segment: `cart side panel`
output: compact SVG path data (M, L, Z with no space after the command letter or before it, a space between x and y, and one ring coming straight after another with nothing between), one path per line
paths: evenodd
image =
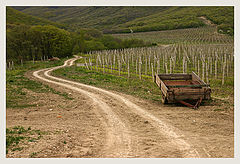
M157 87L161 88L161 81L158 75L156 73L155 78L155 83L159 86Z
M164 83L160 78L159 75L155 75L155 81L157 85L158 85L162 93L163 94L165 95L163 96L167 96L168 89Z
M167 97L168 92L168 88L166 86L163 82L162 80L161 82L161 90L165 97L166 95Z
M206 84L202 79L201 81L200 77L193 72L192 73L192 80L195 81L196 81L203 85L207 85Z
M173 88L175 89L171 91L173 92L169 92L168 97L169 102L174 102L182 100L197 100L201 98L205 99L206 100L210 99L210 91L211 93L210 89L206 88L196 89L197 88L193 89L189 89L183 88L181 89L177 88Z

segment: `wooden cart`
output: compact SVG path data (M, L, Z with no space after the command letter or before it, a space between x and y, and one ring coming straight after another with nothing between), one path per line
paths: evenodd
M162 102L165 103L174 103L178 102L188 106L194 108L194 109L199 107L202 100L208 100L211 98L210 95L211 91L210 86L203 81L193 72L190 74L161 74L155 75L155 83L157 84L161 91L162 95ZM190 100L197 101L195 105L186 102L186 100Z

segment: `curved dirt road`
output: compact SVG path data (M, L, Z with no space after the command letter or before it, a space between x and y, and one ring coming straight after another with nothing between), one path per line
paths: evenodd
M146 110L122 95L115 93L106 90L91 86L56 77L50 75L51 72L57 69L73 65L74 61L78 59L78 57L65 61L64 65L52 68L43 69L33 72L34 76L42 81L70 89L89 98L89 102L93 104L95 113L101 121L106 133L106 142L102 148L101 153L101 157L146 157L147 155L143 155L140 143L142 143L147 140L152 142L152 147L156 147L151 151L163 151L157 154L168 154L166 157L183 157L187 158L202 157L208 157L207 153L197 150L188 141L187 137L178 129L167 123ZM145 124L142 126L137 125L133 118L140 120ZM153 135L145 136L143 135L150 129ZM149 157L155 157L150 155L148 150ZM145 149L150 149L151 145Z

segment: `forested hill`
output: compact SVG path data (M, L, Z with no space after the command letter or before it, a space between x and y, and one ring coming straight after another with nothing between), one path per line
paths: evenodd
M73 31L66 29L66 26L62 26L61 24L26 14L25 14L10 7L7 7L7 17L6 15L7 28L6 32L7 42L6 49L7 47L7 61L10 62L21 63L24 61L34 60L32 61L47 59L45 58L57 57L64 58L76 54L81 53L85 53L91 51L109 49L118 49L134 47L138 47L151 46L151 43L145 43L144 41L137 39L119 39L109 35L103 35L102 32L95 29L88 28L86 29L82 28L78 28Z
M234 12L233 7L224 7L226 6L214 7L215 6L209 7L198 6L190 7L183 7L179 6L175 7L166 7L162 6L148 7L136 7L131 6L127 7L120 6L114 7L108 7L100 6L96 7L92 6L88 7L78 7L48 7L43 6L39 7L13 7L25 13L41 17L49 20L68 25L72 30L76 29L80 27L88 27L95 28L102 31L106 33L117 33L130 32L130 29L136 32L153 31L174 29L178 29L196 27L204 26L204 23L199 17L203 16L210 20L221 28L225 31L230 31L233 35L233 26Z
M53 22L46 19L41 18L34 16L29 15L14 9L11 7L7 7L6 10L6 19L7 23L9 26L15 24L13 25L18 25L22 24L27 25L52 25L61 28L66 28L65 26L59 23Z

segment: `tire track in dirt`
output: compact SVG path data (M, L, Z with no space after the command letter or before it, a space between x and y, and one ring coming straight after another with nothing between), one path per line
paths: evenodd
M68 84L66 84L50 80L42 77L38 75L40 72L54 70L52 69L45 69L37 71L36 71L32 74L36 77L44 81L51 83L71 89L81 93L89 97L96 105L96 106L100 107L103 113L99 115L103 116L101 117L106 117L107 123L103 120L101 120L105 126L107 130L107 141L105 151L104 153L106 157L129 157L131 153L131 136L129 135L129 131L125 124L124 124L105 102L101 101L99 97L97 95L88 92L79 88L74 87ZM68 65L68 61L69 62L71 66L74 61L74 60L69 59L71 60L66 61L63 66L59 66L54 68L54 69L58 69L60 68Z
M116 116L108 105L102 100L101 96L91 92L88 90L92 90L98 93L107 95L111 97L116 101L120 101L124 105L128 107L132 112L149 121L151 125L155 127L159 133L165 136L169 140L171 144L177 147L183 154L182 156L188 158L201 157L201 155L188 143L184 140L184 137L179 130L172 126L167 124L161 120L126 98L122 96L106 90L91 86L71 81L52 76L50 75L51 71L67 66L73 65L74 61L79 58L73 58L75 59L70 59L65 62L64 65L56 67L49 69L40 70L33 73L34 76L38 78L47 82L52 83L69 88L84 94L91 98L93 102L94 102L108 115L107 119L109 123L108 125L114 125L111 127L106 127L109 133L108 140L110 146L107 149L112 151L112 157L126 157L130 155L131 149L131 142L132 142L130 134L129 136L129 131L124 123ZM40 72L44 72L44 74L48 79L39 76L38 73ZM115 143L111 142L115 140L117 141ZM55 79L57 81L51 81Z

